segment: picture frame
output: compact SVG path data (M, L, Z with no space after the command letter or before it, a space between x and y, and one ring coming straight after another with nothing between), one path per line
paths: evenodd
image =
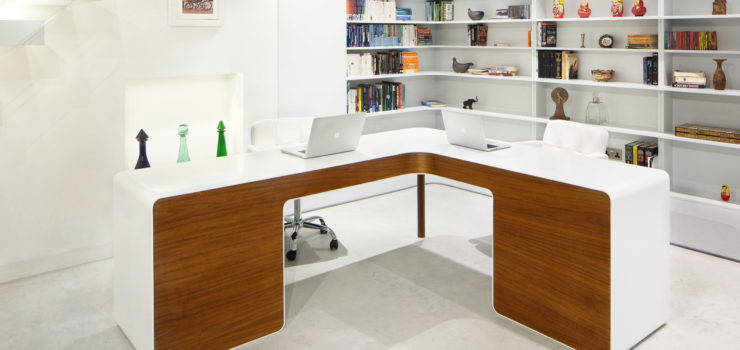
M168 24L171 26L221 26L221 18L223 11L223 6L224 0L167 0L168 4Z

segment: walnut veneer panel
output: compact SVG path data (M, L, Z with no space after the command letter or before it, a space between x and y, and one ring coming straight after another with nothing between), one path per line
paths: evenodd
M227 349L280 330L283 324L283 262L282 207L290 199L410 173L429 173L487 188L494 194L494 306L499 313L579 349L600 349L609 347L609 297L610 283L609 198L603 193L431 154L406 154L159 200L154 207L154 313L155 347L159 349Z

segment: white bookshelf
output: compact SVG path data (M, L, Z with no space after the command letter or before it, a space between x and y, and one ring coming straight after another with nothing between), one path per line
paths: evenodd
M391 23L423 25L432 29L434 45L419 47L347 48L347 52L370 52L380 50L419 50L423 70L418 74L347 78L348 83L378 80L390 80L413 84L420 91L415 97L443 100L449 106L442 108L412 107L401 111L370 113L371 117L426 113L439 121L440 110L452 110L486 116L489 137L499 136L509 141L540 139L549 117L555 110L549 94L556 87L565 87L571 95L565 111L575 121L584 121L585 108L596 91L609 108L610 147L624 149L624 144L637 140L658 141L660 154L657 166L671 174L673 197L681 201L680 206L695 205L690 211L705 211L715 207L733 210L735 223L740 221L740 145L679 137L674 135L674 128L680 124L691 123L740 129L740 51L740 5L728 3L728 15L711 15L712 2L688 0L645 0L647 16L635 17L631 14L632 1L625 1L624 18L610 17L608 0L602 6L591 1L592 17L585 19L577 17L578 1L566 1L566 17L561 19L552 19L552 0L494 0L483 2L475 0L455 0L455 22L412 21ZM573 51L579 54L579 79L567 80L537 78L537 50ZM718 51L669 50L663 47L666 31L718 31ZM475 62L477 67L496 65L518 65L522 75L513 78L480 76L452 73L450 58L455 57L461 62ZM486 11L486 16L510 4L530 4L532 19L468 21L467 8ZM669 85L672 69L699 70L706 72L709 87L705 89L674 88ZM538 22L558 22L558 47L537 48L537 26ZM658 53L660 85L642 84L642 58ZM489 25L488 47L467 46L467 24L482 23ZM658 34L659 49L625 49L627 34ZM726 58L727 90L715 90L710 86L716 65L711 58ZM415 20L424 19L424 0L397 0L398 7L412 7ZM605 83L594 81L589 71L596 68L616 70L615 79ZM600 48L597 41L602 34L611 34L615 39L614 48ZM720 187L725 183L733 189L731 202L725 203L719 199ZM475 95L481 98L473 111L460 109L462 101ZM691 246L701 239L686 232L676 244ZM532 47L527 46L526 33L532 26ZM586 48L580 48L580 33L586 33ZM510 47L495 47L492 43L509 41ZM740 259L740 247L732 258ZM347 23L378 23L361 21L347 21ZM713 251L698 243L699 249ZM419 102L407 99L408 105Z

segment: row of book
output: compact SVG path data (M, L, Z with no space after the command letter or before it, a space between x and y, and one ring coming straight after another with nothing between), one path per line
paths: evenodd
M423 46L432 44L432 34L431 29L421 28L415 25L375 24L347 24L347 47L371 47L404 46Z
M706 88L707 80L706 76L704 72L693 72L677 70L673 70L673 78L672 85L673 87L688 88Z
M561 51L539 50L538 53L538 77L541 78L564 79L562 80L578 79L578 56L571 51Z
M402 109L405 101L405 84L396 82L387 82L383 82L374 84L361 84L355 87L350 87L348 90L347 99L348 113L361 112L370 113Z
M538 22L538 35L540 47L557 47L557 22Z
M426 21L454 21L454 0L427 0L425 3L425 13Z
M654 161L658 155L658 147L657 143L640 141L635 141L625 145L624 159L626 164L632 164L652 168L654 164Z
M713 141L727 143L740 144L740 129L724 128L714 127L692 124L683 124L675 127L675 134L676 136Z
M658 35L647 35L641 34L639 35L628 35L627 40L627 48L634 49L658 49Z
M496 9L496 18L522 19L529 19L531 15L530 14L530 5L511 5L504 9Z
M468 44L471 46L487 46L487 42L488 26L484 24L479 24L475 25L468 25Z
M418 53L413 51L392 51L388 52L364 53L355 53L347 55L347 77L363 77L376 75L410 73L419 72L419 60Z
M717 33L713 31L711 32L690 32L687 31L683 32L666 32L665 41L665 49L690 50L717 50Z
M649 85L659 85L659 73L658 66L659 62L657 52L652 55L647 57L643 57L643 83Z
M396 20L396 0L346 0L346 14L348 20L369 21L391 21Z

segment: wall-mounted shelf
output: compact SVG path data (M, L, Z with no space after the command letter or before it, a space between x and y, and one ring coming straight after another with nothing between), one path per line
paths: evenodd
M537 47L537 50L567 51L582 52L612 53L623 53L646 54L656 53L660 51L657 49L639 49L617 48L588 48L566 47Z
M347 47L347 51L366 51L389 50L406 50L429 49L448 49L471 50L491 50L514 51L530 51L532 47L494 46L478 46L456 45L427 45L423 46L388 46L366 47Z
M0 46L40 45L44 45L44 26L45 22L40 20L0 20Z
M490 19L486 20L473 21L471 20L451 21L392 21L394 20L386 21L372 21L352 20L348 20L346 24L388 24L401 25L405 24L412 25L457 25L480 24L500 24L523 23L530 23L534 21L531 19Z
M516 76L512 77L502 76L476 75L468 73L458 73L442 71L423 71L416 73L394 74L377 75L360 77L348 77L347 80L350 81L384 80L398 78L423 77L452 77L459 78L480 79L501 80L524 81L532 81L532 77L526 76Z

